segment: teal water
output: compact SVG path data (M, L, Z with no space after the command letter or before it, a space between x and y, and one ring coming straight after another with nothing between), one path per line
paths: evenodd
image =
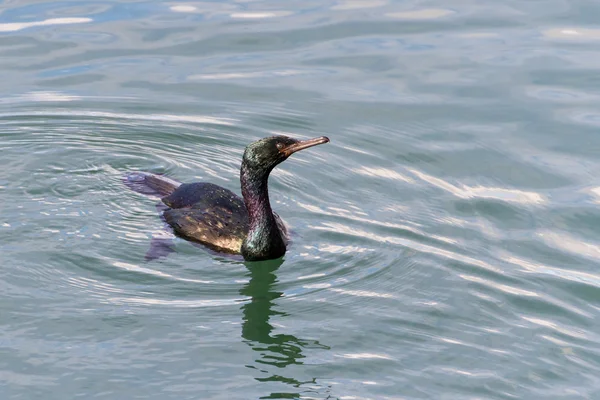
M600 156L599 3L590 0L533 2L423 1L143 1L6 1L0 2L0 372L0 399L600 399ZM273 173L269 190L274 208L293 229L293 243L283 260L248 264L206 251L177 238L174 252L161 261L144 261L151 239L165 234L153 200L123 188L121 179L128 170L161 172L182 181L207 180L239 192L238 169L245 144L273 133L305 138L327 134L332 142L293 156Z

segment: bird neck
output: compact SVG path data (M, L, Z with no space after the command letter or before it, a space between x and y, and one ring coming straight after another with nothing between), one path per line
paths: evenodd
M282 256L285 252L285 243L270 205L268 190L268 178L271 170L263 170L257 171L250 168L243 161L241 169L240 176L242 194L249 216L249 229L248 234L242 245L242 254L246 260L251 261L278 258Z

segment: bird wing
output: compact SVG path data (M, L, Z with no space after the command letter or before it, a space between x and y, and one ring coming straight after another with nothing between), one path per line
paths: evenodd
M217 206L224 208L230 208L234 212L247 212L245 205L242 199L230 190L211 183L201 182L183 184L167 196L160 199L168 206L175 209L182 208L190 208L205 209Z
M163 213L164 220L173 228L175 233L184 238L198 242L220 251L232 253L240 253L241 245L249 230L248 213L245 205L242 199L231 191L227 189L211 183L198 182L198 183L183 184L169 195L162 198L163 203L171 208Z

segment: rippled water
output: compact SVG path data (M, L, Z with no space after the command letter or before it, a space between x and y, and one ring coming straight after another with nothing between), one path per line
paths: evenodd
M302 2L12 1L0 2L0 357L0 399L291 399L600 399L600 105L598 3L590 0L533 2L349 1ZM291 157L274 172L270 182L273 207L293 229L293 243L283 260L246 264L176 239L174 253L159 261L144 261L152 238L164 235L154 200L125 189L120 180L128 170L160 172L183 181L207 180L239 192L238 168L245 144L276 132L305 138L326 134L332 142Z

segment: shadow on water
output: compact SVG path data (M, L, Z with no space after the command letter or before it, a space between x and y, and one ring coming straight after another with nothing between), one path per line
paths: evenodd
M329 347L314 340L303 340L289 334L273 334L274 327L270 324L270 319L275 316L288 317L287 313L275 309L275 301L284 294L276 290L275 285L277 281L276 272L283 262L283 259L260 262L246 263L249 273L250 280L239 292L243 295L251 299L242 306L243 317L242 332L242 338L253 350L259 353L256 362L257 366L247 366L270 376L255 379L260 382L280 382L299 388L303 385L317 386L316 378L304 381L284 376L283 369L291 365L302 365L305 357L303 350L307 348L329 350ZM296 399L301 397L301 392L290 393L272 393L260 399ZM275 367L278 371L273 374L271 367Z

